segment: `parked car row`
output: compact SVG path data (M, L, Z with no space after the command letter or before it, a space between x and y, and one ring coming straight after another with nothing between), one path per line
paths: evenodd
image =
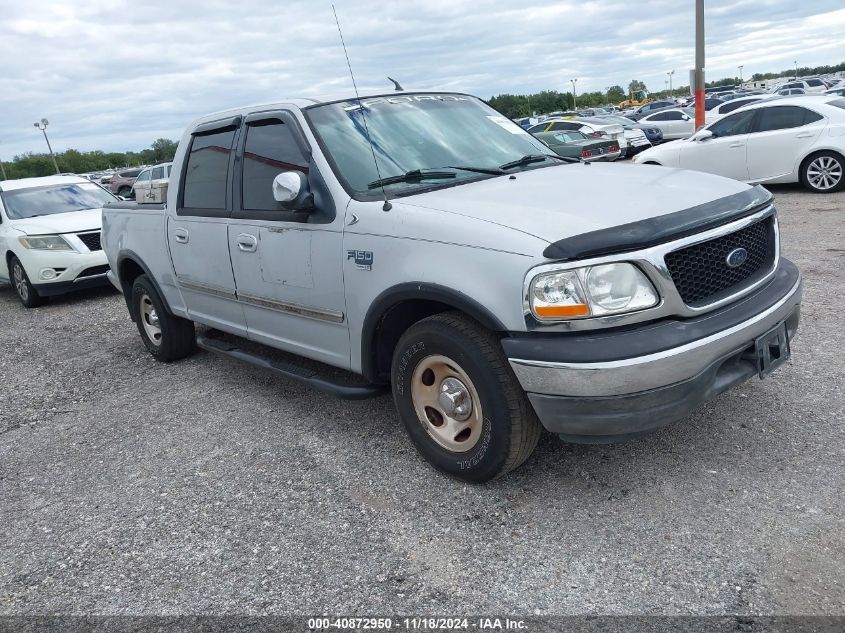
M845 184L845 99L838 95L806 95L797 97L777 97L751 102L709 124L688 138L649 149L633 158L636 163L686 168L753 183L801 183L810 191L822 193L840 191Z

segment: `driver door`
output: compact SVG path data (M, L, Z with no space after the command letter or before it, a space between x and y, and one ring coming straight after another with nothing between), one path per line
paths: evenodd
M707 127L713 133L713 137L697 141L694 137L682 142L679 166L683 168L701 171L742 181L748 180L749 174L747 163L747 145L750 132L757 114L756 109L730 115Z

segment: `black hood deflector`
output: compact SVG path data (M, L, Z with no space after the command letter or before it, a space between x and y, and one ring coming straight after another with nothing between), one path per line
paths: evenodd
M547 246L543 253L544 257L555 260L575 260L639 250L708 230L753 214L771 204L773 200L773 195L762 186L758 185L745 191L684 210L623 225L594 231L560 240Z

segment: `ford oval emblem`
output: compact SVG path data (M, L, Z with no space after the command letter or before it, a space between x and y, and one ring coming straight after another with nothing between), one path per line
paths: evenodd
M744 264L748 258L748 253L746 249L742 248L737 248L729 253L726 258L726 263L729 268L736 268Z

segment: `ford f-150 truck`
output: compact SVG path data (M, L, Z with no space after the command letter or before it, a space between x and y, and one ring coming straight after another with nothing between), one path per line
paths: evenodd
M465 94L404 91L327 100L297 99L208 115L190 124L178 146L165 205L114 202L104 209L102 238L114 285L121 290L146 348L160 361L176 361L199 347L257 365L346 398L366 398L391 389L400 418L415 446L435 467L467 482L482 482L512 471L530 456L543 427L570 442L602 442L633 436L682 418L705 400L755 376L763 377L787 360L799 319L802 280L796 267L780 255L777 213L767 190L711 175L674 169L578 162L562 157L478 99ZM278 359L279 350L307 359L301 363ZM336 367L356 374L340 380Z

